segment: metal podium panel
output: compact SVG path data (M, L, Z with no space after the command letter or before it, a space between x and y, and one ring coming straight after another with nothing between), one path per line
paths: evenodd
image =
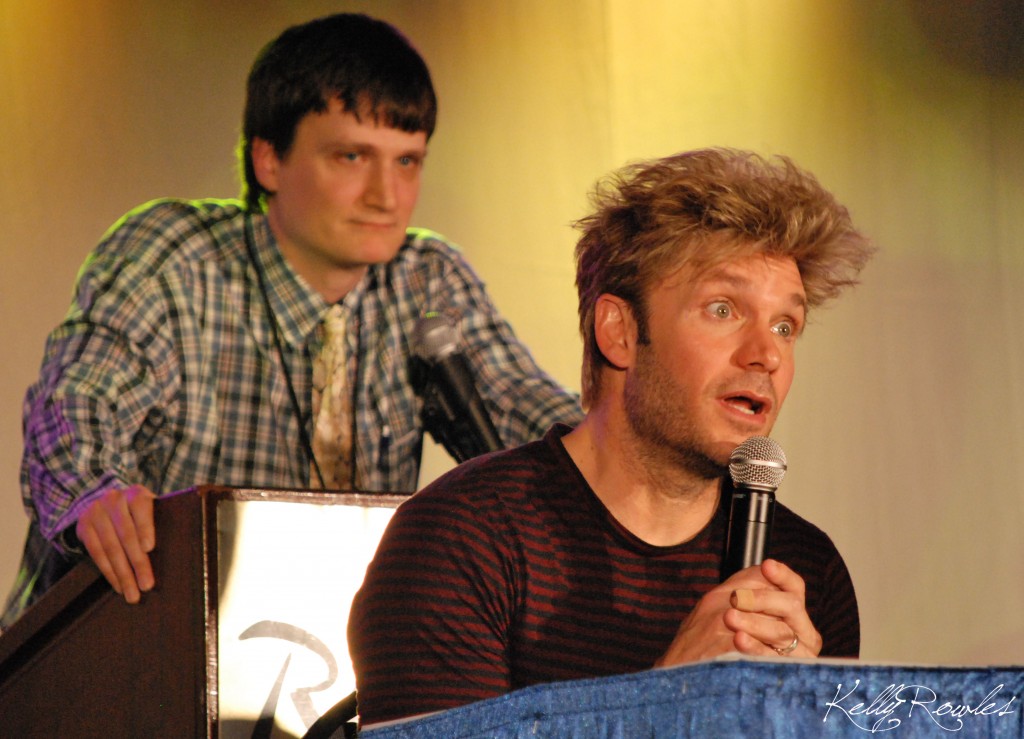
M343 494L336 496L325 494L312 503L307 496L300 501L219 499L216 503L217 551L217 633L218 729L222 739L302 736L313 721L356 688L345 637L351 600L361 584L368 564L401 496Z

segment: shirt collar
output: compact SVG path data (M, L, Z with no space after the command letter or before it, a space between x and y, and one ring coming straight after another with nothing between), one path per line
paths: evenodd
M281 253L265 215L253 214L250 219L250 232L254 249L254 258L262 275L270 307L277 321L282 340L292 347L300 347L305 343L330 306L288 263Z

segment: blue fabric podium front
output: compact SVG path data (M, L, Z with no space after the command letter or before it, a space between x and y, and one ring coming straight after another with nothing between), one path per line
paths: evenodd
M726 659L613 677L532 686L507 695L434 714L366 730L359 735L365 739L474 739L603 738L748 737L794 739L808 737L859 737L876 732L903 739L914 737L1024 737L1022 702L1024 694L1024 667L944 668L872 664L849 660L808 661Z

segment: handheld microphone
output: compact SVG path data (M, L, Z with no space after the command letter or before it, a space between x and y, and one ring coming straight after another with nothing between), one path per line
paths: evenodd
M722 570L723 581L736 572L750 566L760 564L767 555L773 520L776 490L781 483L787 469L786 456L778 443L768 437L756 436L748 439L736 448L730 458L729 470L733 488Z
M486 452L502 449L503 445L475 386L473 375L467 360L459 348L459 335L456 327L442 315L431 313L419 319L415 325L412 337L412 349L415 356L429 365L437 391L428 394L425 411L436 416L439 440L458 462Z

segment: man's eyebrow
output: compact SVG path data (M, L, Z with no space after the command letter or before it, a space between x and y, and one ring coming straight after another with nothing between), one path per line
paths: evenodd
M795 292L790 294L791 301L795 307L801 308L805 314L807 312L808 302L805 294Z
M705 275L701 282L706 285L712 287L717 283L736 288L743 288L755 285L756 281L743 275L732 273L726 267L713 270ZM806 314L808 305L806 295L799 292L792 292L790 296L790 301L794 307L801 308Z

